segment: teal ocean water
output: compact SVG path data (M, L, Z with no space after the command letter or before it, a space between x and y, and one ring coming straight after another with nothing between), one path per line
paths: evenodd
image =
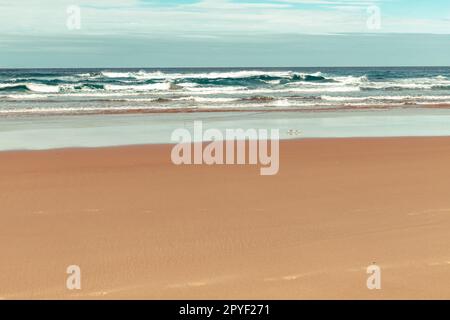
M222 130L236 128L279 129L281 139L333 137L438 136L450 136L450 68L292 68L238 69L66 69L0 70L0 150L31 149L46 149L70 147L88 147L159 143L171 143L171 133L178 128L192 129L194 121L201 120L205 128L214 128ZM199 112L212 110L217 112Z
M22 69L0 69L0 115L55 114L63 115L141 112L228 110L246 111L255 110L285 111L290 110L338 110L396 108L406 108L450 104L450 67L445 67L421 68L283 68L221 69Z

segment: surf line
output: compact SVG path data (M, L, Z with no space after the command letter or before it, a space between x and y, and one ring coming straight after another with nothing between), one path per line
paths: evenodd
M203 121L194 121L193 134L187 128L179 128L173 131L171 137L171 141L178 143L172 148L171 155L171 160L176 165L199 165L203 164L210 165L256 165L260 164L260 175L276 175L279 170L279 129L226 129L224 134L220 129L211 128L203 131Z

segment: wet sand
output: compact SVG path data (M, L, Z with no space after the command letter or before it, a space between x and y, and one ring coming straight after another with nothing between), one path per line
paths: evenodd
M60 110L10 110L0 111L0 116L6 117L11 116L45 116L92 115L115 115L138 114L178 114L194 113L198 114L205 113L234 113L263 112L268 113L291 112L314 113L319 113L351 111L383 111L400 109L417 110L442 109L446 110L450 109L450 104L446 103L398 103L396 104L390 103L386 104L360 105L356 104L352 105L348 104L338 106L334 105L313 106L309 105L305 107L299 106L295 108L291 107L287 108L279 107L240 107L212 108L204 107L200 108L196 107L152 108L139 107L133 108L124 108L120 107L115 109L110 107L106 109L78 110L74 111ZM168 103L163 98L159 103Z
M311 299L450 298L450 137L427 138L318 139L283 141L280 146L280 170L277 176L260 176L258 166L174 166L170 160L171 145L158 145L41 151L0 152L0 298L10 299L25 298L61 298L214 299ZM69 291L66 287L66 268L70 265L80 265L82 290ZM373 263L381 267L381 290L368 290L366 268Z

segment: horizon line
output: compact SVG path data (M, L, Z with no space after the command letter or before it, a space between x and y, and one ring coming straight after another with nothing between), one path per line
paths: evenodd
M0 67L0 70L13 70L36 69L102 69L167 69L241 69L256 68L260 69L275 68L283 69L290 68L450 68L450 65L407 65L389 66L375 65L373 66L232 66L228 67L222 66L200 66L168 67L161 66L155 67L156 66L126 67L106 67L102 66L96 67Z

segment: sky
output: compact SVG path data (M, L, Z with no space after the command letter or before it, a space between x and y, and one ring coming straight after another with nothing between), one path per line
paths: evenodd
M263 67L296 66L385 66L450 65L450 0L215 0L0 0L0 67Z

